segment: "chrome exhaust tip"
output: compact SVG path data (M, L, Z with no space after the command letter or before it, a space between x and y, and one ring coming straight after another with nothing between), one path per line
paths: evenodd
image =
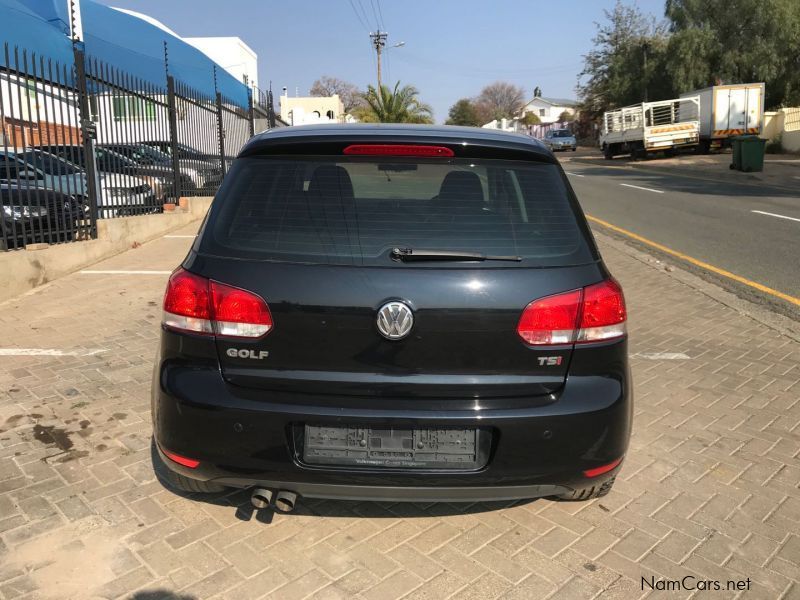
M273 493L270 489L257 488L252 492L251 501L252 506L257 509L263 509L268 507L272 501Z

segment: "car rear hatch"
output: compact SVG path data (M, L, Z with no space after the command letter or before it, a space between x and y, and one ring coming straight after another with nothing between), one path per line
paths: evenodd
M223 376L232 384L271 391L324 395L399 398L457 398L479 406L481 398L548 395L564 385L573 346L571 340L537 347L524 341L517 330L525 307L535 299L582 288L601 279L594 250L556 164L435 156L395 155L369 154L369 148L362 154L299 156L255 156L237 159L217 197L195 252L184 265L191 273L259 296L268 305L270 330L259 337L215 336Z

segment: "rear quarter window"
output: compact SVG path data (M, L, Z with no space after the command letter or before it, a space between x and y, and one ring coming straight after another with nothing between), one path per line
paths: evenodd
M236 160L216 198L199 250L211 254L279 261L329 264L393 266L389 253L394 247L477 252L489 255L520 256L520 263L490 263L494 266L557 266L582 264L596 260L586 239L558 168L553 164L516 161L455 159L421 159L386 157L248 157ZM447 263L452 267L476 265L472 263ZM432 264L413 263L418 269Z

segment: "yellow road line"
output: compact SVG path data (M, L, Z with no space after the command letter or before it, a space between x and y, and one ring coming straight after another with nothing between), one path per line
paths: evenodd
M722 269L689 256L627 230L590 215L586 215L589 220L599 224L612 230L644 244L697 266L742 284L791 303L800 307L800 298L794 297Z

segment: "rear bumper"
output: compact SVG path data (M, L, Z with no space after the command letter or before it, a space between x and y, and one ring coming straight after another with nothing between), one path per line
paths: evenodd
M613 462L626 454L631 426L631 395L627 365L620 365L621 377L572 376L554 401L531 408L441 411L395 410L376 399L376 408L343 408L325 396L315 403L289 404L283 395L232 386L224 381L216 368L166 359L156 365L153 386L154 435L159 448L201 461L197 468L188 468L161 456L167 467L185 476L233 487L259 486L292 491L302 496L360 500L466 501L518 499L556 495L600 483L615 475L618 468L589 479L582 472ZM485 428L493 432L488 464L479 470L464 472L362 467L334 467L303 464L296 431L305 423L335 426L354 425L385 428Z

